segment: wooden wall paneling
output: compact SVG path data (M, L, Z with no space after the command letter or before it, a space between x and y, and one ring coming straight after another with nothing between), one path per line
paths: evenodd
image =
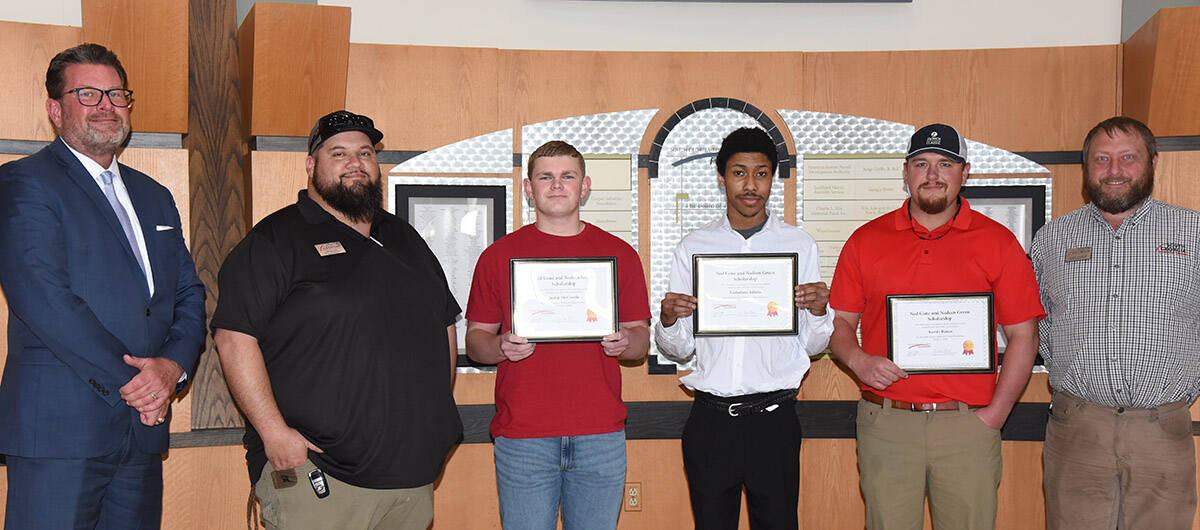
M622 399L627 402L650 401L691 401L692 397L688 390L679 382L679 378L691 371L680 371L675 374L650 374L647 367L647 361L642 361L635 364L621 366L622 382ZM651 308L656 321L658 312L657 308Z
M1175 151L1173 152L1160 152L1155 178L1155 184L1153 194L1155 198L1163 201L1196 210L1200 210L1200 186L1195 185L1200 174L1200 151Z
M135 92L135 110L132 114L132 126L134 130L144 132L186 133L188 124L188 0L84 0L82 6L82 40L105 45L117 54L128 75L130 88Z
M855 439L807 439L802 442L800 454L800 498L799 502L800 528L813 529L862 529L865 523L864 506L858 482L859 478Z
M459 446L452 452L440 477L435 483L433 530L444 530L500 528L499 507L494 468L493 444L465 444Z
M627 442L627 463L626 482L637 482L641 484L642 511L622 511L618 523L618 529L662 529L687 528L692 526L690 502L683 465L681 444L679 440L633 440ZM746 528L746 519L743 502L742 528Z
M1129 88L1124 97L1126 105L1137 114L1130 114L1146 122L1158 136L1187 136L1200 134L1200 71L1196 67L1200 52L1200 6L1162 8L1151 20L1129 39L1125 52L1124 71Z
M1112 46L1000 50L900 51L876 52L826 52L805 54L804 109L871 117L919 126L936 121L952 124L966 136L1007 150L1059 150L1077 148L1081 136L1091 125L1116 111L1116 50Z
M493 404L496 373L460 373L456 375L454 390L455 402L460 405Z
M163 507L161 528L168 530L202 529L211 530L243 530L247 529L246 505L250 489L243 446L231 446L176 448L170 450L163 464Z
M1004 441L1001 448L1003 465L1002 477L998 490L998 509L996 525L997 530L1024 530L1041 529L1045 527L1045 508L1042 484L1042 442Z
M236 31L236 3L232 0L190 0L188 4L189 28L189 122L184 144L189 156L188 165L191 219L191 248L199 277L207 289L206 312L211 317L219 295L216 276L225 257L246 233L245 204L245 158L248 149L243 135L240 107ZM238 427L242 422L220 372L219 362L209 339L189 392L194 404L191 426L195 428Z
M238 66L238 92L241 112L239 117L242 132L244 136L250 137L251 117L254 111L254 94L255 53L256 47L255 42L256 11L253 4L236 31L236 39ZM249 194L245 198L247 204L246 213L249 220L249 203L252 198ZM247 152L247 159L243 161L246 168L250 165ZM248 185L250 178L248 171L245 178Z
M835 361L831 354L814 360L800 387L798 399L807 400L852 400L856 401L861 397L860 387L857 381L853 376L851 371L843 367Z
M968 53L965 90L968 96L966 121L961 124L960 131L971 139L1011 151L1065 150L1078 149L1086 132L1096 123L1117 113L1118 105L1119 45L973 50Z
M1157 12L1131 36L1122 46L1121 114L1149 123L1153 90L1160 19L1163 13Z
M801 53L793 52L712 53L708 52L616 52L501 50L500 105L514 109L518 123L527 124L581 114L656 108L669 113L695 100L707 97L732 97L745 100L764 110L780 108L801 108L800 87L805 72ZM657 130L667 117L661 112L650 125L650 130ZM642 153L649 150L644 144Z
M119 154L118 159L121 163L145 173L170 190L180 214L183 227L189 226L190 218L189 160L187 149L135 148L126 148ZM184 236L190 248L192 235L185 231Z
M350 7L260 2L254 5L243 26L251 25L251 29L243 29L241 33L253 39L239 44L252 47L254 51L241 54L242 59L249 57L251 64L239 67L252 77L240 81L250 85L249 92L252 102L248 110L248 136L308 136L315 118L344 107L346 102L349 43Z
M803 109L877 118L919 126L934 122L941 122L953 125L969 138L974 133L964 129L968 119L968 94L966 77L970 64L970 51L944 51L823 52L804 54L805 75L802 83Z
M5 90L7 104L5 112L0 112L0 139L37 140L49 141L55 139L55 133L47 116L45 106L47 95L44 82L47 66L55 54L80 42L81 29L77 27L34 24L0 21L0 48L6 51L0 55L0 71L6 72L7 86Z
M1049 385L1048 380L1050 376L1046 373L1032 373L1025 389L1017 401L1022 402L1027 402L1050 403L1052 395L1052 389Z
M296 202L298 191L307 187L307 175L305 165L306 153L296 152L254 151L250 153L252 178L250 188L250 196L252 197L250 226L256 224L263 218L279 209Z
M376 125L384 134L383 147L390 150L427 150L515 125L499 120L498 91L499 51L493 48L468 48L350 44L345 103L346 109L372 117Z
M1083 175L1082 165L1076 164L1066 164L1064 165L1053 165L1047 166L1051 171L1051 176L1053 180L1052 201L1052 217L1058 217L1076 209L1086 204L1082 191ZM1082 135L1079 140L1079 145L1073 149L1080 149L1082 142Z

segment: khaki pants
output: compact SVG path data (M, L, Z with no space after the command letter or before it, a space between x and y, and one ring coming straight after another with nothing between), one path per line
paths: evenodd
M957 410L930 412L915 412L892 408L890 399L883 406L859 400L857 423L857 446L861 488L865 500L867 528L873 530L919 530L923 527L924 499L928 491L933 527L937 530L961 530L994 529L997 506L997 490L1002 471L999 431L989 427L964 405Z
M1093 530L1118 529L1151 529L1158 530L1191 529L1197 503L1195 447L1191 430L1191 418L1186 401L1151 409L1112 408L1089 402L1064 392L1055 392L1044 445L1044 480L1048 530L1081 529Z
M259 501L262 521L268 530L324 529L367 530L426 530L431 523L433 516L433 484L405 489L370 489L350 485L325 474L330 494L326 498L318 499L306 475L316 467L309 461L296 468L297 485L276 490L270 475L274 468L268 462L253 490Z

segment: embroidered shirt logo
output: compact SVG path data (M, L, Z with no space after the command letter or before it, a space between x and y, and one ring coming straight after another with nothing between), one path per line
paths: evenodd
M1187 254L1186 248L1184 245L1177 243L1163 243L1156 248L1154 252L1169 254L1181 255L1186 256Z

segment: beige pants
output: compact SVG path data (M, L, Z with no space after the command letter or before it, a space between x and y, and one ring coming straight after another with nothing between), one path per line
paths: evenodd
M867 528L873 530L919 530L923 527L924 499L928 491L933 527L937 530L988 530L994 528L997 508L997 490L1002 471L999 431L989 427L964 405L958 410L931 412L915 412L892 408L890 400L885 401L886 407L859 400L857 423L857 447L861 487L865 502Z
M1044 444L1044 480L1048 530L1083 529L1092 530L1133 529L1173 530L1191 528L1197 504L1195 449L1187 403L1179 402L1152 409L1112 408L1089 402L1064 392L1056 392Z
M297 485L276 490L270 475L274 469L268 461L254 489L259 501L262 521L268 530L340 529L351 530L426 530L431 523L433 516L433 484L407 489L370 489L350 485L325 474L329 489L329 496L318 499L306 475L316 467L309 461L295 469Z

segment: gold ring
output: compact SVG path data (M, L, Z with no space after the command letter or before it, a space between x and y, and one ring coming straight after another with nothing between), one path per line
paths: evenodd
M165 418L163 417L158 417L156 421L156 425L160 425L164 423L165 422Z

